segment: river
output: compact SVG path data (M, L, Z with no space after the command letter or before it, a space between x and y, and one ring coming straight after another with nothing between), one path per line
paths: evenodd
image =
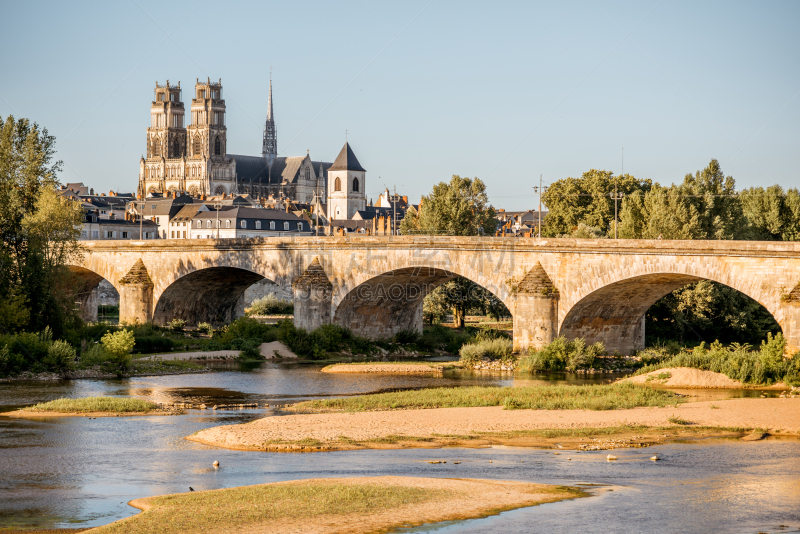
M649 448L614 451L620 460L608 463L601 451L557 455L547 450L524 448L373 450L303 454L226 451L187 441L183 437L210 426L244 422L266 416L282 416L278 409L234 411L190 410L186 415L165 417L0 419L0 528L74 528L100 525L138 513L125 503L142 496L226 487L303 478L392 475L491 478L562 484L590 484L594 497L518 510L482 519L419 527L402 532L473 533L572 532L800 532L800 441L773 439L749 443L721 440L705 443L676 443ZM608 376L557 375L521 378L508 374L448 372L442 377L332 374L320 373L318 366L267 364L245 369L231 363L217 373L110 380L84 380L49 382L13 382L0 384L0 412L64 396L114 395L180 402L285 404L301 400L395 389L459 385L533 385L545 383L595 383L608 380ZM702 399L760 394L735 390L702 393ZM654 452L664 457L660 463L647 460ZM431 459L448 459L448 464L428 464ZM211 465L214 460L221 462L217 471Z

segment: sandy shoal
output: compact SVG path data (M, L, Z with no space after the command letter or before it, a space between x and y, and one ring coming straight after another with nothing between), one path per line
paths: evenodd
M310 439L325 443L341 442L341 436L357 441L378 439L390 436L434 437L438 434L461 436L482 433L499 433L530 430L577 428L597 428L624 425L671 426L668 418L676 416L702 426L749 428L764 428L776 433L800 434L800 398L748 398L708 402L689 403L661 408L655 407L600 411L578 410L505 410L501 407L450 408L343 413L299 414L277 417L267 417L249 423L214 427L203 430L186 439L230 449L247 450L265 450L265 442L276 441L290 442Z
M22 410L0 413L1 417L22 418L66 417L88 417L92 418L105 417L119 417L142 416L156 416L179 415L185 412L181 410L156 410L145 412L53 412Z
M322 372L331 373L383 373L406 374L434 374L442 372L442 367L433 365L421 364L334 364L321 369Z
M623 380L638 384L673 387L690 388L717 388L732 389L757 388L745 384L740 381L732 379L721 373L693 368L681 367L677 368L664 368L646 374L629 377ZM770 386L760 387L756 389L789 389L783 382ZM656 378L666 374L671 375L666 379Z
M450 491L449 495L417 503L403 505L373 512L345 514L330 514L304 518L286 517L241 525L231 524L226 526L225 532L233 534L285 534L292 533L315 534L343 534L367 532L380 532L400 526L483 517L507 510L578 497L579 493L560 490L553 486L514 481L383 476L375 477L303 480L300 484L321 484L330 483L365 486L395 486ZM143 523L148 510L152 508L150 497L131 501L132 506L142 509L144 513L87 532L101 534L106 531L136 534L146 530L137 528L137 523ZM214 513L214 509L198 509L198 517ZM182 525L180 532L195 532L191 525ZM297 480L274 484L298 484ZM217 492L227 490L209 490Z

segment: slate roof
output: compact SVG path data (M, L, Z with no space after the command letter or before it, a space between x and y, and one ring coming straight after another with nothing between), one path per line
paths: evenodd
M345 170L360 171L366 172L366 170L361 166L351 148L348 142L346 142L333 164L328 170L333 171Z
M219 213L219 219L234 219L238 220L245 219L251 220L304 222L306 220L291 213L287 213L283 210L243 207L231 207L227 208L223 207ZM216 210L207 211L199 212L195 215L194 219L217 219Z
M259 156L251 156L230 154L236 161L236 170L238 182L243 185L248 185L252 183L267 184L281 184L284 180L288 183L294 183L299 176L299 170L307 156L287 157L278 157L274 160L271 170L267 164L267 160ZM319 162L311 161L315 174L319 177L321 172L323 177L327 176L327 169L332 164L325 162Z

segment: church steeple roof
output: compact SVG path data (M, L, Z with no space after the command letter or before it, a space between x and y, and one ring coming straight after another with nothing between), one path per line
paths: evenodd
M267 121L272 121L274 120L273 115L273 108L272 87L272 83L271 76L270 74L269 89L268 104L268 108Z
M271 167L277 156L277 133L274 120L273 109L272 86L271 76L270 74L268 105L268 110L263 138L262 149L262 158L266 159L269 167Z
M366 170L360 165L348 142L346 142L333 164L328 170L329 171L349 170L366 172Z

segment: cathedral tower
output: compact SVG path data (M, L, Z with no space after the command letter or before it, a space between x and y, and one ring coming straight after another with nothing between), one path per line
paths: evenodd
M190 193L198 192L215 195L230 194L236 190L235 177L235 165L231 165L227 155L227 131L225 123L226 106L222 94L221 78L218 82L212 82L208 78L206 82L196 82L191 107L192 124L187 129L187 165L189 169L187 173L187 188Z
M366 209L365 178L366 171L360 164L347 141L333 164L328 170L328 218L340 220L345 219L351 219L356 212Z
M273 113L273 100L271 75L270 78L268 104L268 109L262 147L262 157L266 159L270 168L277 157L277 135Z
M154 99L151 105L151 124L147 131L146 157L140 163L139 194L143 196L150 192L165 192L171 187L180 190L184 157L186 153L187 134L184 122L184 105L182 101L180 84L170 85L168 79L165 85L156 84L154 91Z

